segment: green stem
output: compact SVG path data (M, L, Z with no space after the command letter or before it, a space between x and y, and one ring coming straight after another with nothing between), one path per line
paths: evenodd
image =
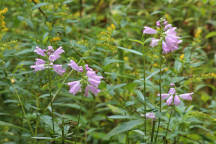
M49 68L48 72L49 78L49 93L51 102L50 107L51 105L51 112L52 122L52 126L53 134L55 134L54 123L54 118L53 111L53 107L52 94L52 86L51 73Z
M127 132L126 139L126 144L129 144L129 132Z
M144 81L144 87L143 91L144 99L144 114L146 114L146 63L145 50L144 43L143 46L143 65L144 75L143 73ZM147 123L146 116L144 116L144 131L146 137L147 135ZM145 138L144 136L144 140L145 142ZM143 35L142 38L143 40Z
M62 144L64 144L64 116L62 119Z
M160 78L159 81L159 85L160 99L160 104L159 102L160 110L160 114L162 110L161 103L162 105L162 96L161 98L162 90L162 78L161 80L162 74L162 47L160 50L160 70L159 74ZM161 122L160 116L159 118L158 124L155 140L156 143L157 141L157 140L160 124L160 120ZM161 48L162 46L162 39L160 42Z
M38 127L40 118L39 112L40 108L40 105L38 96L36 96L36 102L37 112L37 116L35 130L35 136L37 136Z
M21 106L22 112L25 118L26 118L26 114L23 104L19 95L15 87L14 86L15 93ZM34 135L33 128L32 129L31 124L28 118L26 119L27 121L27 123L32 134L33 135Z
M173 113L173 109L172 109L170 114L167 126L165 136L165 141L167 136L169 129L169 127L171 119Z
M50 106L52 102L53 103L56 97L59 93L61 89L65 83L65 82L69 77L72 73L74 71L72 70L71 70L62 82L60 86L57 90L56 92L53 96L51 101L46 107L44 110L45 111L49 106L49 104Z
M153 122L151 137L151 143L153 143L154 133L155 129L155 125L156 121L154 119Z
M80 121L81 109L80 110L81 106L80 105L79 110L78 121L77 125L76 132L75 144L76 144L78 136L77 138L77 136L79 133L79 125Z

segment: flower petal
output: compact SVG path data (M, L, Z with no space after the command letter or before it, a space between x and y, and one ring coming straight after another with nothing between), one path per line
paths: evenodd
M162 100L163 100L169 97L170 95L171 94L163 93L165 94L161 94ZM156 95L159 96L160 96L160 94Z
M56 64L54 65L53 66L54 71L60 75L62 75L65 71L66 70L62 68L62 65Z
M181 101L180 100L178 96L176 95L174 98L174 103L176 106L180 104Z
M156 34L158 32L156 30L149 27L145 26L143 32L145 34Z
M185 100L192 100L192 98L193 92L191 93L187 93L179 95L179 97Z
M167 105L171 105L173 101L173 96L170 96L167 100L167 102L166 100Z

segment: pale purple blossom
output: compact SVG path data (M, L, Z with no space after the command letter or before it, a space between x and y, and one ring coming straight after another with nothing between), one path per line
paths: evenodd
M146 116L145 114L146 118L151 119L155 119L156 118L154 113L152 112L148 112L147 114L146 112Z
M158 31L149 27L145 26L143 32L143 34L156 34L157 32Z
M97 95L100 91L98 87L101 82L101 80L103 77L96 74L96 72L86 64L85 66L85 70L84 72L86 72L86 78L84 78L84 84L85 82L87 86L85 88L85 94L83 95L88 96L88 92L94 93L92 94ZM82 66L78 66L78 64L72 60L71 60L69 64L68 64L70 67L78 72L83 72L83 67ZM72 91L77 90L73 87L70 87L70 91L69 92L74 94L74 92ZM73 82L69 83L71 84L72 83L73 85ZM78 85L81 87L81 84Z
M36 45L36 49L33 51L39 55L44 56L45 56L45 50L40 48L37 46Z
M167 105L173 105L173 104L177 106L178 105L179 105L181 101L180 98L186 100L192 100L193 91L192 93L187 93L178 95L176 92L175 88L170 88L169 92L167 93L165 93L161 94L161 96L163 100L166 99L167 99L166 101ZM160 96L160 94L157 95Z
M179 97L185 100L192 100L192 98L193 92L191 93L187 93L179 95Z
M102 76L98 76L95 71L91 70L92 71L87 71L86 75L88 76L88 82L95 87L98 87L99 83L100 85L101 80L103 77Z
M153 38L152 39L150 45L152 47L154 47L158 45L159 39Z
M169 97L171 95L169 94L163 93L165 94L161 94L161 96L162 100L163 100ZM160 96L160 94L156 95L159 96Z
M65 71L65 69L61 67L63 66L59 64L54 64L53 67L54 71L60 75L62 75Z
M168 53L178 49L178 44L182 42L183 41L179 39L181 38L177 36L176 29L175 27L170 27L170 29L169 27L167 31L166 29L165 35L166 34L165 38L165 42L164 40L162 45L163 51L164 53Z
M74 82L69 82L68 84L70 87L69 93L72 93L74 95L79 92L81 91L81 86L80 81L72 81Z
M175 104L176 106L180 104L181 100L180 102L179 96L175 95L173 96L172 94L167 100L167 102L166 100L167 105L172 105L174 102L174 106Z
M85 67L86 71L92 71L94 70L87 65L89 64L86 64Z
M74 70L78 72L83 72L83 67L82 66L78 66L78 64L76 64L76 62L72 60L69 61L71 62L67 65L69 66Z
M38 71L43 70L47 68L53 68L54 71L60 75L62 75L65 71L66 70L62 68L62 65L57 64L53 64L53 62L59 58L61 53L62 53L65 51L61 48L63 47L59 47L55 52L52 46L48 46L48 49L42 49L37 46L35 50L33 51L39 55L44 56L42 57L46 57L50 60L46 61L42 59L36 59L35 65L33 65L29 66L35 70L33 71Z
M65 51L61 48L63 47L59 47L57 50L50 54L49 59L49 60L53 62L59 58L61 53L62 53Z
M156 26L158 27L162 26L160 24L160 20L159 20L157 21L156 22Z
M36 65L31 65L31 68L35 69L33 70L35 71L39 71L45 69L45 61L42 59L36 59L35 64Z
M164 54L166 54L173 51L178 49L178 45L183 41L179 39L181 38L177 36L176 27L172 27L172 25L168 23L165 19L161 19L156 22L156 26L162 28L163 34L164 35L163 39L163 41L161 37L160 39L154 38L152 38L150 45L152 47L154 47L158 45L160 40L161 39L162 41L162 49ZM156 34L157 32L158 31L154 29L149 27L145 26L143 32L145 34Z
M91 85L87 85L85 89L85 96L88 96L88 92L90 91L95 95L97 95L100 91L98 88Z

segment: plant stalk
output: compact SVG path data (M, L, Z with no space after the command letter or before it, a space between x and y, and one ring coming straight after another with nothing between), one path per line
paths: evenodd
M161 98L162 90L162 47L160 50L160 62L159 69L160 67L159 78L160 76L159 81L159 86L160 100L159 107L161 108L159 109L161 114L162 109L162 105L161 107L162 103L162 96ZM160 117L159 117L157 130L155 140L155 142L157 142L158 132L159 134L160 121L161 121ZM162 46L162 39L160 42L161 48Z
M19 95L15 87L14 86L15 93L21 106L22 112L24 117L26 118L26 114L23 104ZM33 129L29 120L28 119L27 117L26 121L27 119L27 123L30 130L32 134L33 136L34 134Z
M155 125L156 121L154 119L153 122L151 137L151 143L153 143L154 133L155 129Z
M80 131L79 127L80 119L81 111L81 107L80 105L79 110L78 121L77 125L76 132L75 144L76 144L78 136L77 138L77 136L79 133L79 129Z
M49 78L49 92L51 103L50 102L51 110L52 124L52 129L54 135L55 133L54 125L54 121L53 108L52 95L52 86L51 73L49 68L48 72Z
M170 113L170 114L167 126L165 136L165 140L166 142L167 133L168 135L169 127L170 123L173 112L173 108Z
M147 127L146 112L146 62L145 51L144 42L143 44L143 67L144 73L143 71L144 83L143 95L144 97L144 116L145 114L144 119L144 133L146 137L147 135ZM145 136L144 138L144 143L145 141ZM143 40L143 35L142 38Z

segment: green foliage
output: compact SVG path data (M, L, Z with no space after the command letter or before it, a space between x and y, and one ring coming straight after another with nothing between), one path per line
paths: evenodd
M138 0L114 0L110 1L100 0L15 0L11 1L1 0L0 5L0 94L0 143L9 144L36 143L40 144L49 143L68 143L111 144L143 144L145 139L150 142L154 120L147 120L147 137L144 132L145 126L144 119L144 103L147 107L146 112L154 112L157 118L155 128L157 128L158 118L162 119L158 135L158 143L164 143L164 138L172 107L168 107L162 100L162 113L159 112L159 73L159 48L150 48L149 44L151 40L148 36L142 41L142 31L144 26L154 26L156 21L161 17L165 18L176 27L183 41L178 50L171 54L163 55L162 74L162 93L168 92L170 82L176 83L177 93L194 92L193 101L183 103L175 107L166 139L168 143L174 143L197 144L204 143L214 144L216 140L216 58L215 50L216 37L216 17L215 12L216 0L190 0L186 1L178 0L162 0L158 1ZM33 52L36 46L44 48L50 45L55 48L62 46L65 52L57 63L66 68L68 62L72 59L82 65L87 64L104 77L100 86L101 92L96 96L84 97L82 92L74 96L67 92L69 88L66 83L79 78L77 73L72 73L66 81L62 81L70 72L69 68L62 77L54 73L52 75L52 93L55 97L53 102L54 112L54 133L52 132L51 99L49 94L48 71L40 71L35 73L30 67L38 56ZM143 53L146 59L146 95L143 94L144 80Z

